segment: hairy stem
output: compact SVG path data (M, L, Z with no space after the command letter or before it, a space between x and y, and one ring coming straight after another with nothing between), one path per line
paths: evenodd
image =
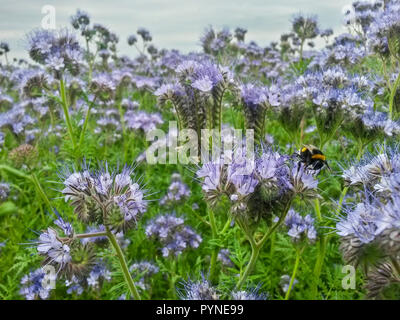
M212 252L210 264L210 278L211 282L216 283L217 283L218 278L218 274L216 273L217 269L217 260L219 249L218 247L215 247ZM213 210L209 209L208 208L209 220L212 233L212 238L216 240L218 236L218 232L216 224L215 217Z
M236 290L240 290L242 287L244 283L252 271L255 265L258 258L261 247L257 246L254 241L250 241L252 250L250 260L246 267L246 268L236 285Z
M127 283L131 293L135 300L141 300L140 296L135 285L130 273L124 257L124 255L116 239L114 234L111 231L107 230L107 236L109 239L117 254L124 276L126 283Z
M393 111L394 101L398 86L400 82L400 73L399 73L392 88L390 93L389 108L389 117L392 121L393 117Z
M263 247L266 242L278 227L283 223L290 208L292 201L288 201L285 207L284 211L280 217L277 223L276 223L270 228L268 232L266 232L260 241L256 242L252 235L246 233L246 231L242 225L242 229L245 233L251 245L252 251L249 263L246 267L245 272L241 276L236 286L236 289L239 290L242 286L248 277L251 273L255 265L259 255L260 251Z
M324 260L326 251L326 246L328 238L328 236L322 235L321 235L319 243L318 253L317 260L314 267L314 282L312 292L312 299L315 300L318 292L318 285L321 273Z
M48 207L48 208L52 210L52 207L50 201L47 196L42 187L37 177L33 172L29 178L33 183L34 184L37 191L41 197Z
M87 127L90 114L90 112L95 102L96 98L97 97L95 97L92 102L88 105L88 109L86 113L84 122L80 136L79 142L79 146L81 146L83 144L85 132L86 132Z
M62 77L60 80L60 85L59 87L63 110L68 131L68 132L73 146L74 152L76 148L76 144L75 139L73 134L73 130L70 118L67 102L65 87L65 83Z
M285 300L288 300L294 283L295 278L299 265L300 260L301 250L297 249L296 252L296 258L294 267L289 285L288 289L285 296Z

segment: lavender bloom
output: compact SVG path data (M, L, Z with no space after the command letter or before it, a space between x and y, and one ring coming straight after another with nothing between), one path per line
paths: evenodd
M55 212L59 218L54 221L54 224L58 226L63 232L66 236L73 236L74 231L72 225L68 222L64 221L55 209Z
M5 183L0 183L0 201L4 201L7 200L8 196L9 196L10 190L9 184Z
M86 29L90 22L90 18L88 14L88 13L78 9L75 15L73 16L71 16L71 23L75 30L76 29L81 29L82 31Z
M57 232L53 229L49 227L47 230L41 233L37 242L37 249L39 254L46 256L46 260L50 263L54 263L62 269L67 263L71 261L70 248L68 245L63 243L59 238Z
M346 216L338 218L340 219L336 226L337 234L343 237L351 235L355 236L363 243L368 243L374 240L377 233L378 227L376 222L380 220L380 215L378 210L374 210L376 209L368 203L358 203L354 210L349 209L345 208Z
M121 102L121 106L128 110L132 110L140 108L139 107L139 102L124 98Z
M128 45L132 46L133 45L137 42L137 38L136 35L130 35L127 40L128 44Z
M393 55L398 58L400 53L399 54L397 44L398 38L398 34L400 27L399 4L397 1L393 1L385 5L384 11L382 11L374 17L372 23L368 26L367 30L368 38L371 39L370 46L375 52L386 55L390 52Z
M139 28L137 31L137 35L138 34L143 38L141 39L145 42L149 42L152 41L152 37L150 33L147 29L143 28Z
M234 32L235 32L234 35L237 40L237 41L241 42L239 41L244 41L245 37L245 35L247 32L247 30L243 28L237 27L239 28L236 28Z
M164 257L177 256L190 247L193 248L197 248L203 239L189 227L184 225L184 219L177 217L172 214L167 214L165 215L161 215L153 219L147 224L145 232L147 237L159 240L163 247L162 250L162 254Z
M295 194L299 194L303 197L316 197L317 195L316 191L318 185L318 181L315 177L315 172L306 169L302 163L296 163L290 171L290 176L289 181L287 184L290 190L291 189Z
M147 209L147 202L144 198L146 192L140 188L139 184L133 181L131 177L134 169L125 165L122 170L110 172L106 162L101 169L96 171L91 171L87 168L80 172L72 172L65 170L61 177L64 181L65 188L62 191L66 201L71 201L73 207L75 212L81 220L91 222L100 221L111 229L117 232L135 226L138 220ZM106 207L106 212L102 211Z
M232 39L232 36L228 29L224 29L218 32L216 32L212 27L208 27L205 31L203 35L201 36L200 41L203 48L204 52L208 54L212 54L216 55L224 50L229 44Z
M60 32L45 30L38 30L33 32L28 36L29 48L29 55L34 61L48 66L55 74L58 79L63 71L67 71L76 76L79 72L79 66L82 61L82 57L80 45L73 35L64 30Z
M5 141L5 136L3 132L0 132L0 151L2 150L1 147L4 145Z
M110 281L111 279L111 274L104 263L100 260L93 268L90 272L86 280L89 287L93 287L98 288L100 284L100 281L103 280Z
M253 159L249 159L243 158L243 153L240 157L240 152L235 152L235 156L230 163L226 164L221 160L203 163L202 167L197 172L197 177L202 178L202 188L206 199L211 205L215 205L223 194L231 200L231 214L245 214L247 218L255 218L257 215L270 216L274 210L294 196L299 195L305 198L312 198L317 196L317 189L318 182L312 174L316 172L306 171L303 165L296 163L289 166L287 162L288 158L277 153L267 149L262 151L262 153Z
M82 286L82 281L79 279L74 275L70 278L72 279L67 279L65 280L65 284L68 289L67 290L67 294L71 294L76 293L77 295L81 295L83 293L84 289Z
M172 205L178 203L187 198L190 196L190 189L182 182L181 177L178 173L172 175L172 181L169 187L168 186L167 194L160 200L160 204L163 205Z
M90 288L96 289L100 289L101 284L105 281L111 281L111 273L108 269L104 262L100 259L93 264L88 272L83 276L77 277L76 275L72 275L72 277L66 279L65 283L68 288L66 293L71 294L76 293L77 295L81 295L85 289Z
M292 24L292 28L293 30L299 38L303 41L307 39L312 39L316 37L319 33L317 18L316 16L312 16L306 17L300 14L298 14L293 17Z
M24 276L21 280L21 285L20 294L24 296L28 300L34 300L39 298L42 299L48 299L51 292L51 288L47 284L50 280L55 281L55 276L50 276L46 274L42 268L40 268L35 270Z
M157 128L157 125L164 123L160 114L156 113L151 114L144 111L137 111L139 112L131 111L127 111L124 116L124 119L126 123L126 127L133 130L141 130L146 133Z
M326 38L331 36L332 34L333 36L333 30L330 28L326 29L320 31L320 35L321 37L325 37Z
M298 213L292 209L290 209L285 220L285 225L289 228L288 234L292 239L292 240L296 242L301 240L302 238L306 238L310 241L315 241L317 234L314 225L314 218L312 218L310 214L303 217Z
M90 85L90 87L94 95L100 99L102 101L106 102L111 100L114 96L116 88L114 81L109 74L103 73L102 74L98 74L94 76Z
M37 121L27 113L25 107L21 105L16 104L9 110L1 114L0 121L0 128L9 127L17 135L23 135L25 130L31 125Z
M179 295L182 300L220 300L220 295L215 287L213 287L211 283L202 274L202 279L198 281L194 281L190 280L182 282L183 286L182 290L178 292Z
M231 296L232 300L266 300L268 299L268 295L264 293L259 293L260 288L259 286L252 289L245 290L239 291L232 291Z
M234 265L231 259L230 258L230 251L227 249L221 249L218 254L217 260L221 262L221 264L225 267L233 267Z
M368 154L358 163L354 164L350 169L344 171L344 178L349 187L349 191L354 193L352 197L353 201L346 205L342 210L344 214L340 216L336 225L336 232L341 238L341 244L340 248L346 261L357 265L361 262L370 263L368 259L368 248L374 248L380 251L381 258L388 257L396 258L400 250L399 242L400 212L400 197L398 196L400 184L400 158L397 145L391 148L386 147L376 156Z

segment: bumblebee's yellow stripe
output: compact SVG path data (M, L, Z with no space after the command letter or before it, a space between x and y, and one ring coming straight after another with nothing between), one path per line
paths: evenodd
M302 152L304 152L308 149L305 147L303 147L301 151Z
M310 158L315 159L319 159L323 161L327 160L326 159L326 156L321 154L315 154Z

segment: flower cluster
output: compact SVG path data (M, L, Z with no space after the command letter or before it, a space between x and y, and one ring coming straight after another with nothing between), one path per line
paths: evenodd
M221 264L225 267L233 267L234 265L230 257L231 253L230 253L229 249L221 249L218 254L217 260L221 262Z
M189 279L181 283L183 287L177 292L182 300L217 300L224 299L224 296L231 300L267 300L268 295L264 293L260 293L260 287L258 286L252 289L246 290L234 290L224 295L224 293L220 290L211 284L211 283L202 273L202 278L196 281Z
M48 299L50 295L52 288L49 284L51 281L55 281L56 276L50 276L41 268L35 270L24 276L21 280L21 285L20 294L28 300L35 300L39 298L42 299Z
M67 288L67 293L72 294L74 293L78 295L82 294L86 288L99 289L102 282L111 280L111 274L102 260L98 260L86 277L79 277L75 275L65 280L65 284Z
M133 111L129 110L124 114L124 118L127 128L133 130L141 130L146 133L153 130L157 128L157 126L163 123L161 115L157 113L148 113L144 111Z
M74 75L78 75L82 61L82 52L79 44L74 35L67 31L66 30L59 32L47 30L38 30L33 32L28 36L29 46L29 55L34 61L44 65L51 69L57 78L59 78L63 72L67 71Z
M184 219L176 216L173 214L167 214L165 215L161 215L153 219L147 224L145 232L147 237L160 241L162 248L162 254L164 257L177 256L181 254L190 247L193 248L197 248L202 241L201 236L196 233L192 228L184 224Z
M263 149L261 153L248 158L246 158L246 151L237 150L231 162L225 164L224 158L215 161L204 163L201 168L197 171L197 176L202 179L202 187L206 199L211 205L215 206L222 195L226 195L231 202L231 210L234 215L244 215L250 220L258 220L260 215L266 218L271 218L274 212L281 209L289 203L293 197L297 195L307 198L317 197L316 190L318 183L312 172L308 172L302 164L294 163L288 164L288 157L282 155L269 149Z
M341 216L336 226L337 232L341 238L341 248L345 260L356 265L362 264L368 266L372 264L377 265L390 261L398 261L398 255L400 251L400 199L399 195L400 185L400 156L397 147L387 147L376 156L366 155L360 162L353 165L343 173L344 180L352 192L347 198L347 204L343 210L345 215ZM381 291L376 289L376 283L367 283L367 287L373 287L376 294ZM370 274L370 281L378 279ZM385 279L390 282L392 278ZM380 289L384 288L383 284Z
M285 224L288 229L288 234L292 239L293 241L297 242L303 239L307 239L312 242L316 241L317 233L314 226L314 219L309 214L304 217L302 217L299 213L292 209L290 209L285 219Z
M160 204L163 205L173 205L181 202L190 196L190 190L187 185L183 183L181 177L178 173L174 173L171 178L171 183L167 190L167 194L160 200Z
M138 183L131 178L135 169L126 165L119 171L110 171L106 162L99 170L91 170L85 166L83 171L76 171L72 172L68 170L62 173L63 182L65 187L62 191L66 201L70 201L79 219L85 222L94 222L103 224L111 230L118 232L135 226L142 214L146 212L147 206L147 202L144 198L145 192Z
M210 128L220 128L221 124L222 100L227 90L233 90L234 86L232 73L229 69L221 67L209 61L204 61L186 60L177 66L176 70L178 79L175 82L163 85L153 93L158 97L159 105L165 105L167 101L171 101L173 105L181 128L187 128L195 130L200 138L201 129Z
M10 192L10 188L9 184L5 183L1 182L3 183L0 183L0 201L4 201L7 200L8 197Z

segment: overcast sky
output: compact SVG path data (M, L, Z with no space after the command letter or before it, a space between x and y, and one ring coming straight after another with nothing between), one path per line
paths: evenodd
M254 40L260 45L264 46L279 39L280 34L290 30L290 20L293 14L300 12L307 14L317 14L322 28L332 27L336 32L343 32L342 19L342 9L351 3L351 0L255 0L248 1L240 0L84 0L77 1L69 0L0 0L0 41L5 41L9 43L12 51L9 56L16 57L26 57L26 49L25 34L33 29L41 27L41 22L44 16L41 11L44 5L54 5L56 12L56 28L70 26L70 16L74 14L78 8L89 13L91 17L91 22L101 23L108 27L120 37L119 50L126 54L132 53L133 49L127 46L126 39L129 34L135 33L138 27L146 27L153 34L153 41L156 46L170 49L175 48L185 52L199 49L199 38L205 27L211 25L217 28L226 27L233 29L238 26L248 28L247 40Z

